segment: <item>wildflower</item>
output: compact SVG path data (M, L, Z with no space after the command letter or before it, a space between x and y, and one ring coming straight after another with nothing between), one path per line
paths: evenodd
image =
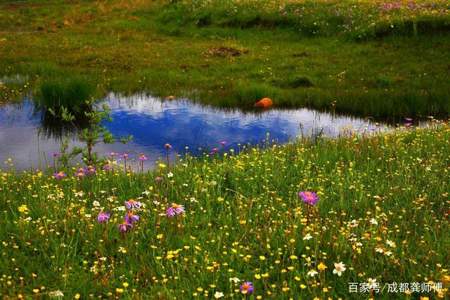
M98 224L99 223L105 223L109 220L110 216L110 213L106 212L100 212L97 217Z
M141 208L142 204L140 203L142 202L136 201L133 199L129 199L129 200L125 202L125 207L129 210L133 209L137 209Z
M53 175L56 180L60 180L64 178L65 176L66 178L66 174L62 171L58 171L60 172L54 173L54 175Z
M214 298L217 299L224 297L224 293L217 291L216 291L214 295Z
M240 290L242 294L247 295L247 294L249 295L253 293L254 289L253 283L248 281L246 282L245 282L240 286Z
M128 153L123 153L121 156L121 158L125 160L128 159L129 155Z
M141 162L149 160L148 159L148 157L146 155L142 154L140 154L139 157L139 159Z
M308 240L312 239L312 238L311 234L307 233L303 238L303 240Z
M111 171L112 169L112 165L110 163L108 163L106 164L101 168L105 171Z
M77 178L81 178L85 176L85 170L83 168L79 168L75 174L75 175Z
M307 272L307 276L312 277L316 276L318 273L316 270L313 269Z
M60 153L56 152L55 152L51 155L55 158L56 158L60 156Z
M210 151L210 155L213 155L218 153L219 149L216 147L212 148L212 150Z
M222 141L220 142L221 146L224 146L228 143L226 141Z
M160 183L163 179L163 177L159 176L158 175L155 179L156 184L157 183Z
M27 214L28 213L28 209L27 205L24 204L18 207L18 211L21 213Z
M322 261L321 264L320 262L317 268L319 271L323 271L328 268L327 267Z
M375 289L379 286L379 284L376 279L368 278L367 283L368 281L369 289L372 289L370 290Z
M96 171L96 168L93 166L89 166L85 169L85 173L88 175L95 175Z
M52 291L48 293L48 296L51 298L57 298L64 297L64 295L62 291L58 290L54 291Z
M173 204L168 208L167 207L166 213L167 217L173 217L177 215L183 214L185 211L184 207L181 205L175 203L171 203Z
M172 149L172 145L168 143L167 142L164 146L165 149L168 150Z
M231 277L233 278L229 278L229 281L235 283L239 283L240 281L240 279L236 277Z
M396 243L390 240L386 240L386 244L390 247L395 248L396 247Z
M339 276L343 275L342 274L346 269L345 264L341 262L337 263L334 263L334 267L333 274L337 274Z
M132 228L132 224L129 223L125 221L123 223L119 224L118 228L121 233L125 233L126 232Z
M303 192L299 192L298 195L302 200L305 203L311 205L316 205L319 199L318 195L314 192L308 191L301 191Z
M134 215L132 211L128 211L126 215L125 216L125 221L130 224L132 224L138 221L139 221L139 216L135 214Z

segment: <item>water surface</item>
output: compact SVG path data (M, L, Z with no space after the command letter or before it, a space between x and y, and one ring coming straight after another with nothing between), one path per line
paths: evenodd
M172 145L174 153L183 154L187 151L195 155L209 151L216 147L223 151L233 148L237 149L246 144L261 144L267 139L280 143L285 143L301 135L309 135L321 132L326 136L336 137L346 129L362 132L372 132L384 129L369 121L346 116L336 116L307 109L280 110L276 109L250 113L237 110L224 110L201 105L184 99L167 101L144 95L139 95L128 97L111 94L105 100L111 108L113 121L104 125L116 136L133 135L133 140L127 144L116 143L106 145L100 144L94 149L101 155L106 155L112 152L122 153L126 152L135 157L142 153L150 158L146 163L146 167L151 167L155 161L165 155L164 144L168 143ZM13 160L16 169L42 168L52 164L52 153L59 152L60 137L52 135L42 129L42 114L35 111L31 99L25 99L21 104L10 104L0 107L0 167L5 168L3 162L9 158ZM71 145L81 145L74 134L71 138ZM225 148L219 143L226 141Z

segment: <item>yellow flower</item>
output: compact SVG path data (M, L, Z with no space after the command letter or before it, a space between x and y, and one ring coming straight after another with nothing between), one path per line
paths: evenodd
M124 292L125 291L121 288L116 288L116 293L120 294Z
M125 282L122 284L124 288L126 288L130 285L126 282Z
M318 267L317 267L319 271L323 271L328 268L327 267L322 261L321 263L319 263Z
M27 214L29 210L27 206L28 205L23 204L22 205L18 207L18 211L21 213Z

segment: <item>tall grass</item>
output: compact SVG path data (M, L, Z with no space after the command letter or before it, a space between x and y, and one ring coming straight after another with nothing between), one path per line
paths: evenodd
M90 105L88 101L94 92L94 87L84 79L78 78L59 78L46 81L41 84L39 93L37 95L36 99L38 106L47 109L59 109L64 107L76 113L80 113Z

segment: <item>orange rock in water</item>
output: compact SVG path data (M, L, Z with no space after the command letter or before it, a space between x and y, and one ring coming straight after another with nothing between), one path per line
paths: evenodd
M273 105L273 101L269 98L264 98L260 100L254 104L255 107L268 108L272 106Z

